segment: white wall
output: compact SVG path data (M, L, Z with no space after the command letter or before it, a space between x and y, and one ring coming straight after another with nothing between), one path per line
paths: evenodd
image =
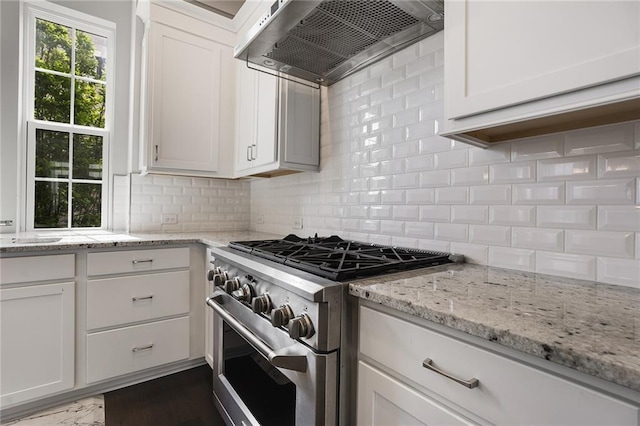
M19 219L18 205L21 180L23 176L26 159L20 155L21 145L27 142L19 137L19 115L21 94L19 90L20 77L19 73L20 57L20 2L16 0L1 0L0 4L1 12L0 38L2 48L0 70L0 84L2 95L0 107L0 182L1 186L0 197L0 220L11 219L16 224ZM110 156L111 172L118 174L128 173L127 164L129 145L129 119L131 40L133 0L55 0L54 3L116 23L116 29L115 110ZM0 232L15 232L15 227L0 227Z
M331 86L323 96L321 138L321 171L255 181L251 182L251 229L284 234L321 235L337 234L343 237L376 243L463 253L470 262L640 287L640 121L507 143L484 150L435 136L443 121L443 36L439 33ZM304 230L292 230L292 222L303 217Z

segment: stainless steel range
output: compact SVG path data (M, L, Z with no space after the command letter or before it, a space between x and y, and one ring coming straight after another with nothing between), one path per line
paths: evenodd
M213 343L213 388L215 403L229 425L329 425L346 424L349 388L349 366L352 360L348 348L349 322L347 318L345 282L356 278L408 269L438 265L455 260L449 254L347 241L335 236L323 238L313 237L304 239L291 234L281 240L231 242L229 246L208 249L209 264L208 279L214 283L216 289L206 302L214 310Z

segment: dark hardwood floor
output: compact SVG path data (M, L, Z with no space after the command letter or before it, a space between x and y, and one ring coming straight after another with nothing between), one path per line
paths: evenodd
M212 385L212 374L209 366L206 365L104 394L106 426L223 426L224 422L213 404Z

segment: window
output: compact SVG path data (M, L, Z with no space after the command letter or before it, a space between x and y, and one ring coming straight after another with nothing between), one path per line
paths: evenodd
M68 229L105 227L108 174L107 164L112 108L114 40L114 25L102 20L45 2L26 4L27 42L25 61L27 100L26 104L27 152L27 229Z

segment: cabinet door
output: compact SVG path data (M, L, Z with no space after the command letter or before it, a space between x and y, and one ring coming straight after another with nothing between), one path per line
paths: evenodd
M284 163L288 163L319 167L319 152L320 90L291 81L282 80L280 91L280 135L281 150Z
M408 426L431 425L461 425L472 424L471 422L392 377L361 361L358 366L358 383L357 424L365 426L376 426L401 425Z
M467 0L446 2L445 52L448 99L446 117L455 119L623 79L640 73L640 1L597 1L587 2L565 1L522 1L516 2Z
M185 32L155 22L151 24L149 43L149 65L148 74L150 90L149 103L149 153L153 167L162 168L214 172L218 170L218 155L220 140L220 128L229 124L221 122L220 116L221 100L220 85L224 84L221 61L223 55L232 58L232 49L214 41Z
M73 388L74 384L74 282L31 286L0 290L0 360L1 365L0 384L1 394L0 403L3 407Z
M237 96L236 151L236 171L248 171L252 168L275 162L276 158L277 132L276 124L277 120L278 82L276 77L248 68L245 63L238 62L237 71L238 85Z

